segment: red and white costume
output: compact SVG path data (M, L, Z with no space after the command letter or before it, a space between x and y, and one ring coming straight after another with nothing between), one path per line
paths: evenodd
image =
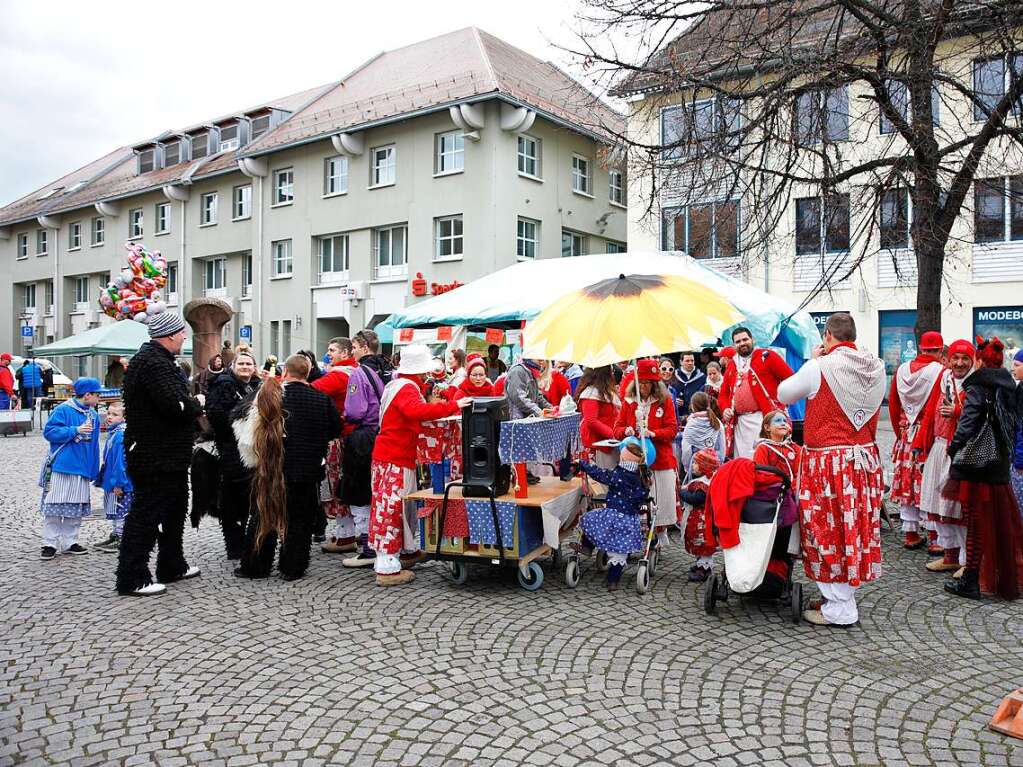
M593 386L589 386L579 393L579 408L582 418L580 428L583 458L597 464L600 468L614 469L618 461L618 451L612 448L595 448L594 443L614 438L614 428L621 405L621 399L613 393L610 398Z
M810 361L778 388L778 398L787 405L807 398L803 448L797 477L797 496L800 506L800 534L805 573L818 585L825 600L821 612L828 623L849 625L858 619L854 590L861 584L876 579L881 575L881 547L879 522L884 479L875 438L878 416L885 390L884 364L875 355L857 349L854 344L842 343L820 358Z
M966 525L959 502L942 497L942 490L949 476L951 461L947 453L947 446L955 433L965 400L963 384L966 378L957 379L951 369L945 369L939 379L940 396L933 407L929 407L922 416L925 420L917 435L915 443L926 457L922 472L922 481L919 507L928 522L934 526L937 532L937 544L945 550L959 549L960 563L965 565ZM953 410L950 416L941 415L940 403L950 403Z
M329 444L326 460L326 476L320 487L320 499L327 517L335 520L334 537L344 543L355 543L356 528L350 507L338 501L336 494L343 458L344 439L354 430L354 425L344 424L342 436ZM357 360L349 359L341 362L311 384L313 388L327 395L332 400L343 422L350 369L358 366Z
M778 400L778 385L793 375L793 371L777 353L767 349L754 349L748 358L735 353L731 365L725 370L718 400L722 412L730 408L734 414L730 423L734 429L731 453L732 457L752 458L755 444L760 435L764 416L772 410L785 408Z
M380 430L374 445L371 470L372 500L369 533L370 546L376 551L375 569L378 574L391 575L401 571L400 551L414 552L419 549L415 528L416 513L413 505L405 503L404 497L416 491L416 449L422 422L442 418L460 412L455 400L427 404L416 378L400 375L385 386L380 404Z
M899 504L903 533L918 533L920 529L931 529L932 525L922 518L920 512L923 466L926 457L914 443L923 421L923 413L929 409L933 410L934 404L941 396L940 378L944 368L935 356L923 352L913 360L900 365L893 378L889 395L889 412L897 437L893 450L893 472L890 496L892 501Z

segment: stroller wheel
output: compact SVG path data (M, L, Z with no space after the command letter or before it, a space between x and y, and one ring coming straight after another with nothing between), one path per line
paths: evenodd
M709 615L714 614L718 595L718 575L712 574L705 583L704 590L704 606L705 612Z
M721 601L728 601L730 590L726 574L719 579L715 575L714 580L717 585L717 599Z
M648 561L649 573L651 578L655 576L657 563L659 555L658 550L655 548L650 551Z
M792 583L791 587L790 604L790 613L793 623L799 624L802 618L803 598L803 588L801 583Z
M595 562L599 571L604 572L608 569L608 556L606 551L602 550L597 550L595 557Z
M636 589L639 594L646 594L649 590L651 574L649 570L648 562L640 562L637 570L636 579Z
M566 585L570 588L574 588L578 585L580 578L580 572L578 560L574 557L570 557L565 566L564 576Z

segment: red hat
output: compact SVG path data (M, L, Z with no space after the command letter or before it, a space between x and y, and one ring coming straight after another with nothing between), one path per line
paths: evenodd
M2 353L4 354L0 354L0 361L12 361L13 359L12 355L9 353Z
M726 347L715 353L715 356L722 358L731 358L735 356L736 350L732 347Z
M711 477L716 471L720 465L720 460L716 452L713 448L705 448L696 452L693 456L693 461L697 469L703 477Z
M941 350L944 346L943 338L940 333L935 331L928 331L923 333L920 339L920 350Z
M659 364L657 360L648 358L649 359L642 359L637 362L638 381L660 381Z
M978 336L979 341L977 349L977 358L987 367L996 368L1004 366L1004 345L997 336L987 340L983 340Z
M972 358L974 358L976 354L976 350L973 344L968 341L963 339L959 339L950 344L948 352L950 356L953 354L965 354Z
M487 364L481 355L477 354L472 354L467 357L466 364L466 373L467 375L471 373L474 367L482 367L486 372Z

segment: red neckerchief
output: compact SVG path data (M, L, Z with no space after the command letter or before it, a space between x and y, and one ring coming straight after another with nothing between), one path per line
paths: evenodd
M476 386L467 378L458 388L467 396L474 396L478 397L493 396L493 385L488 382L480 386Z
M849 348L855 351L858 348L854 342L839 342L833 347L825 353L828 354L834 351L839 348Z
M427 389L427 383L424 377L422 376L410 374L398 374L398 378L406 379L412 381L417 387L422 395L425 397Z

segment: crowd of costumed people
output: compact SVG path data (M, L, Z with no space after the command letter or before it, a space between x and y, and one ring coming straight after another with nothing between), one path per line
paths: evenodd
M882 575L880 517L886 491L900 510L904 547L927 553L926 571L951 575L943 589L956 597L1018 599L1023 573L1023 352L1007 368L998 338L945 342L937 332L924 333L917 358L898 367L889 387L881 359L858 345L853 317L837 312L825 324L822 344L797 372L743 326L733 329L730 346L587 369L545 360L504 361L497 345L478 355L451 348L443 360L414 343L387 357L372 329L331 340L322 358L309 350L260 363L249 346L225 347L194 375L177 360L186 335L182 317L163 310L148 319L149 339L130 360L116 360L123 399L106 407L105 445L97 408L101 382L87 377L74 381L74 396L53 410L43 432L51 448L40 474L43 560L90 553L79 541L80 521L91 512L90 487L102 487L110 535L93 549L117 554L116 589L122 595L162 594L168 584L201 575L185 558L182 540L192 490L192 526L206 514L217 518L236 577L268 578L276 555L278 576L289 581L305 575L314 541L343 568L374 568L377 586L407 585L424 555L403 511L404 499L419 487L416 447L424 423L456 415L479 397L506 397L512 420L578 409L582 416L573 468L605 502L583 514L576 551L608 553L607 587L615 590L630 556L644 547L641 511L652 497L654 545L663 551L681 544L690 582L706 581L720 552L739 544L743 503L757 493L764 475L783 478L776 522L784 546L771 550L766 577L784 583L798 561L819 593L802 615L812 625L844 627L858 622L857 589ZM875 436L885 396L896 439L889 489ZM787 406L807 402L798 445ZM11 372L0 364L0 389Z

